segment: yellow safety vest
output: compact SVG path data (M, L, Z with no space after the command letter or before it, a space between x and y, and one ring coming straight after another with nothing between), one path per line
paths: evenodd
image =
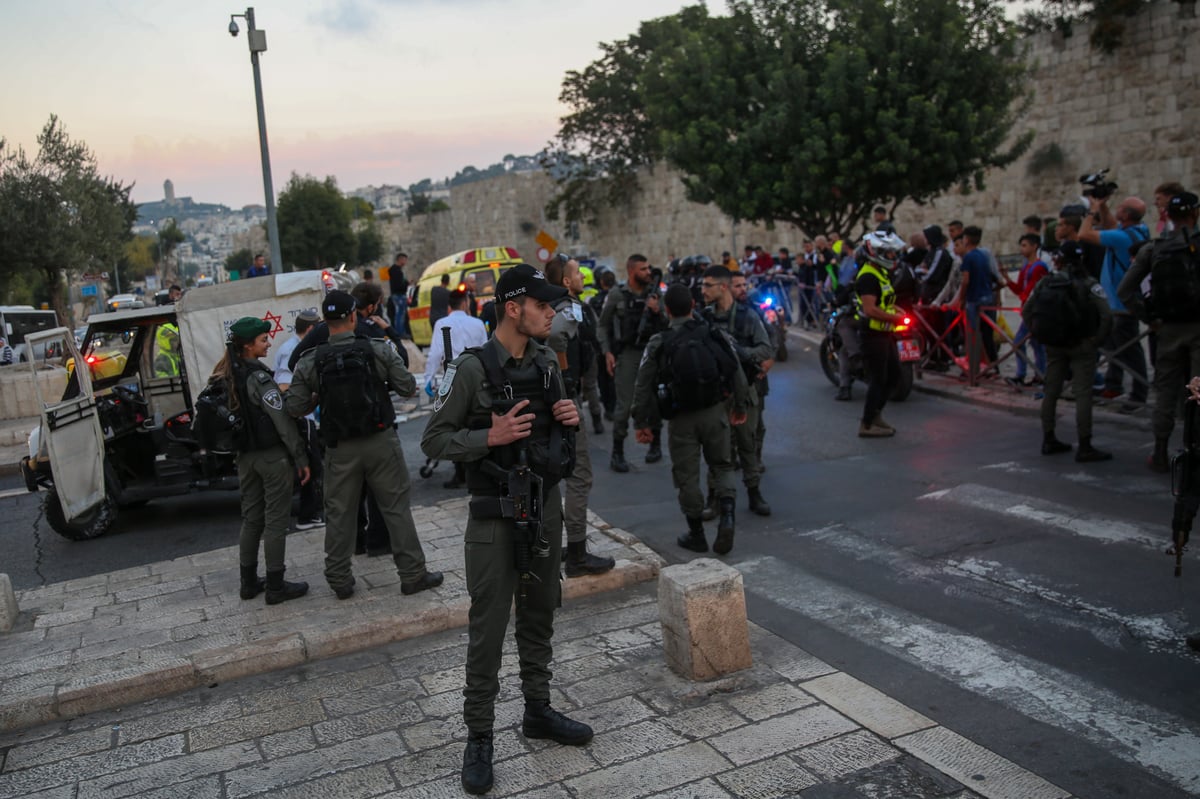
M867 274L875 276L881 285L882 294L878 303L879 308L888 313L894 313L895 299L895 294L887 274L869 261L860 266L859 275ZM880 332L890 332L896 327L893 323L865 316L860 299L856 292L855 299L856 316L859 321L867 323L867 329Z

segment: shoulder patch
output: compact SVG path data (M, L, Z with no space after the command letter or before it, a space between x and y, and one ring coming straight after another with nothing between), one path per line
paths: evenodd
M437 395L434 404L434 412L439 411L449 397L453 387L453 381L458 369L458 363L452 362L446 366L446 370L439 383Z
M267 372L255 370L252 374L256 380L262 384L267 384L265 383L271 382L271 377Z
M1092 284L1091 289L1091 293L1097 297L1103 299L1107 299L1106 293L1103 287L1100 283L1097 282Z
M262 400L264 404L274 410L279 411L283 410L283 398L277 388L272 388L263 395Z

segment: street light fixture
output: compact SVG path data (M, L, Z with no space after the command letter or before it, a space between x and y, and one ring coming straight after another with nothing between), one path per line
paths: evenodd
M243 14L231 14L228 31L234 38L240 32L235 18L242 17L247 23L247 36L254 78L265 199L266 203L268 235L272 266L283 271L292 271L282 260L280 248L265 118L259 60L259 53L267 51L266 32L255 27L254 8L249 6Z

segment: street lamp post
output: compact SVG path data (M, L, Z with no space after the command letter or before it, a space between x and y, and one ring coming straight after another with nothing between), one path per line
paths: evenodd
M254 79L265 199L266 203L268 234L272 265L277 269L291 271L289 266L283 262L280 249L274 194L265 118L259 59L259 53L267 51L265 31L255 27L254 8L249 6L243 14L230 14L229 33L236 38L239 30L235 18L243 17L247 24L247 34Z

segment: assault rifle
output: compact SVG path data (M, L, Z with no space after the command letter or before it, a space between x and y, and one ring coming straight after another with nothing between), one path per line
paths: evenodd
M505 485L505 493L499 498L503 517L512 519L515 527L514 548L514 563L520 578L520 600L526 599L528 587L533 581L540 581L533 569L534 557L549 557L550 546L543 534L542 498L543 478L532 471L527 462L527 449L523 446L518 450L518 463L508 470Z

